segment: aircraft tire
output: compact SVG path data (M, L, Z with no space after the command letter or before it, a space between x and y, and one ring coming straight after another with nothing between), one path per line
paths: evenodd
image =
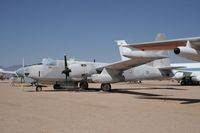
M183 86L187 84L186 83L183 79L183 81L180 82L182 83L179 83Z
M83 80L81 81L80 82L80 86L79 84L80 88L81 89L87 90L88 88L88 82Z
M53 87L55 89L60 89L61 88L59 84L54 84Z
M40 86L36 86L36 92L42 91L42 87Z
M104 91L111 91L111 84L109 83L102 83L101 85L101 89Z

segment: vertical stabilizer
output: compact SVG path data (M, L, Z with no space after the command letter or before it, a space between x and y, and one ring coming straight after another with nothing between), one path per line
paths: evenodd
M166 35L164 34L166 33L158 33L155 38L155 41L162 41L167 39Z
M153 61L153 66L155 67L159 67L170 66L170 59L168 58L163 58L165 59L161 59ZM155 41L162 41L167 39L165 34L163 33L158 33L155 38ZM154 51L156 52L163 55L164 56L169 57L169 51L167 50L156 50L158 51Z
M128 60L129 58L123 56L123 53L131 51L131 49L126 47L124 47L122 46L128 45L125 40L116 40L117 44L118 45L121 58L121 60Z

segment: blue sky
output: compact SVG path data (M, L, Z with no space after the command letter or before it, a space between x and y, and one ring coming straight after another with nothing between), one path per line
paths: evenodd
M95 58L97 61L106 62L112 62L120 59L118 48L114 40L123 39L127 40L128 43L132 43L148 41L152 41L155 37L157 33L162 32L166 34L168 39L172 39L186 37L200 36L200 32L199 28L200 22L200 7L199 9L200 1L198 0L133 0L0 0L0 66L7 66L21 63L24 56L25 58L25 63L30 64L40 62L43 57L51 57L55 59L62 59L65 53L79 60L84 60L91 61ZM184 62L176 57L171 61L176 62Z

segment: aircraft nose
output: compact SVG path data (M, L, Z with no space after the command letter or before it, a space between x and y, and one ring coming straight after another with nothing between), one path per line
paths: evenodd
M26 72L25 75L27 77L28 77L30 73Z
M25 69L21 68L17 70L16 73L19 77L23 77L24 75L24 70Z

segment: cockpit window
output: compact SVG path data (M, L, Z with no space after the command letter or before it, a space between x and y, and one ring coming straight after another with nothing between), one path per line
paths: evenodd
M44 65L51 66L56 66L56 61L50 58L44 58L42 61L43 66Z
M88 65L84 64L81 64L82 67L86 67Z
M42 63L35 63L37 64L26 65L23 67L27 67L37 65L42 65Z

